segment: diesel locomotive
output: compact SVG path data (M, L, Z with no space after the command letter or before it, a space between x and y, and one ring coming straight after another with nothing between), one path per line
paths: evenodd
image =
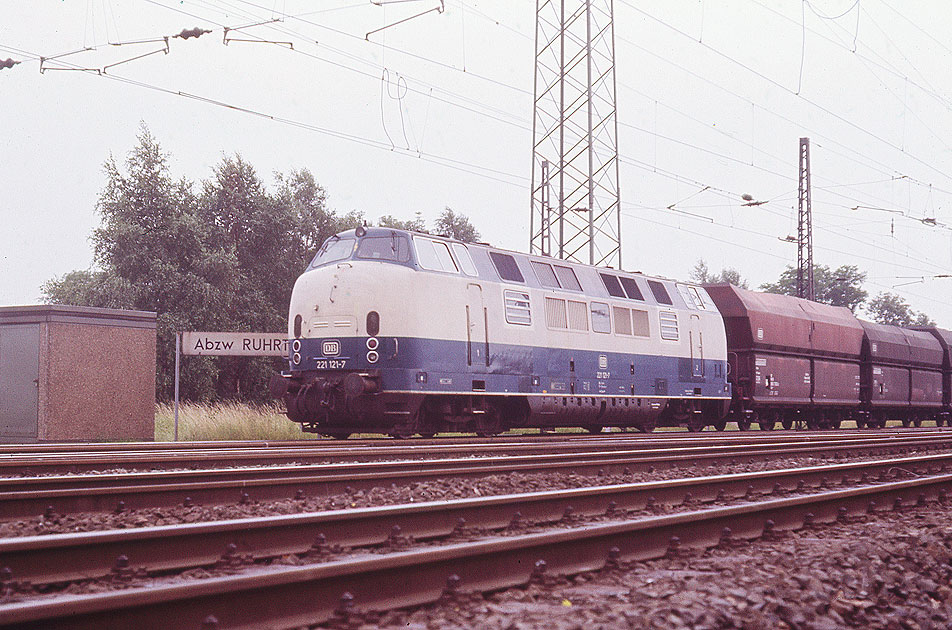
M705 286L521 253L392 228L360 227L329 237L294 286L289 309L289 369L271 380L272 395L285 401L288 417L307 431L342 438L356 432L430 436L442 431L470 431L486 437L514 427L580 427L596 433L610 426L650 431L659 426L686 426L691 432L736 421L739 427L837 427L844 419L875 427L893 416L907 423L948 422L951 333L937 329L915 331L861 322L847 309L745 290L725 284Z

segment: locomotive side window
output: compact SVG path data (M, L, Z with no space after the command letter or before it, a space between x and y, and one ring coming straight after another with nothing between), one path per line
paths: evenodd
M364 237L359 242L356 254L357 258L403 262L409 262L409 244L406 237L394 234L390 236L372 237Z
M504 295L505 311L507 323L522 325L531 325L531 317L530 302L528 293L510 290L505 290Z
M609 294L614 297L624 298L626 296L616 276L600 273L603 282Z
M498 273L503 280L523 283L524 279L513 256L497 252L490 252L489 255Z
M566 312L566 304L565 300L555 298L545 297L545 304L546 320L548 328L563 329L568 328Z
M660 282L652 280L648 280L648 285L657 302L660 304L672 305L673 303L664 285Z
M457 243L452 244L453 253L455 254L460 266L465 274L471 276L477 276L478 274L474 263L468 250L464 245Z
M646 337L650 337L649 319L647 311L636 309L632 309L631 312L633 324L633 333L635 336Z
M567 302L568 310L568 316L569 328L573 330L588 331L588 319L587 315L588 309L586 303L577 301L570 300Z
M563 288L578 291L582 290L579 282L573 269L565 266L555 265L554 267L555 273L562 287Z
M541 285L545 287L556 288L562 288L550 264L533 261L529 261Z
M632 334L631 314L629 309L621 307L614 306L612 310L615 321L615 333L619 335L631 336Z
M458 268L454 262L446 244L441 242L435 241L429 239L414 237L414 242L416 246L418 262L422 268L431 270L458 273Z
M678 341L679 337L677 314L671 311L661 311L659 315L661 338L665 340Z
M592 331L599 333L611 333L611 322L609 308L609 304L593 301L590 306L592 322Z
M623 277L619 277L620 282L626 293L628 298L634 300L644 301L643 295L635 280L633 278Z

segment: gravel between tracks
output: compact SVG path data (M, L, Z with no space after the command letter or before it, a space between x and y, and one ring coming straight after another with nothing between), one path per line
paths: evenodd
M849 523L820 526L701 552L682 552L672 557L561 579L553 579L488 595L467 594L450 597L433 606L337 619L324 627L432 629L481 628L504 630L590 630L615 628L684 630L834 630L838 628L869 628L889 630L919 630L949 628L952 623L952 531L946 506L933 506L900 512L884 512Z
M399 486L394 485L331 495L307 497L302 500L287 499L282 501L224 505L142 509L103 513L55 514L51 519L40 515L34 518L0 523L0 537L16 537L194 523L232 519L404 504L416 502L449 500L561 489L632 483L735 473L751 472L885 458L881 456L850 458L817 458L811 457L789 458L767 462L748 462L729 465L668 469L626 474L583 475L564 473L514 473L476 478L456 478L438 479Z

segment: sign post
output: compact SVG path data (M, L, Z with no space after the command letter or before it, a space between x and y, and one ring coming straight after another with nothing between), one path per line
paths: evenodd
M258 356L289 357L289 341L286 333L198 332L190 332L176 331L175 336L176 349L175 360L175 378L174 393L175 397L174 418L174 440L178 442L179 416L180 354L195 356Z

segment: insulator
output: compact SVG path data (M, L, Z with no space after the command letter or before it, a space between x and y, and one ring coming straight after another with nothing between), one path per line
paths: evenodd
M196 27L192 29L183 29L180 33L175 36L183 39L196 38L200 37L201 35L211 33L212 31Z
M14 65L21 63L10 58L4 60L0 60L0 69L9 68L13 68Z

